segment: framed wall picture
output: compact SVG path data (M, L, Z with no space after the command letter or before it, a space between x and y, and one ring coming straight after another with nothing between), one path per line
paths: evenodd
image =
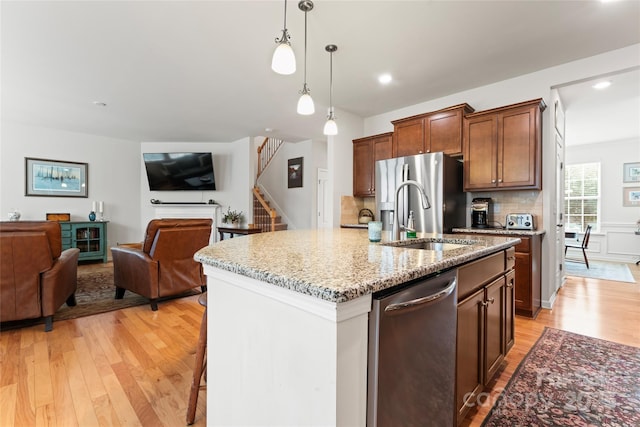
M640 187L623 187L623 206L627 207L631 207L636 206L640 207Z
M303 187L303 157L298 157L300 158L289 159L288 162L287 177L288 175L288 188L296 188Z
M624 163L624 177L623 182L627 183L631 183L640 182L640 162L636 163Z
M25 158L25 196L68 197L88 197L88 164L75 162L32 158Z

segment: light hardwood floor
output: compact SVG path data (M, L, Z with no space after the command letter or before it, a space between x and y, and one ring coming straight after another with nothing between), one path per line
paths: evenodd
M17 426L180 426L184 425L198 333L203 310L195 296L161 303L156 313L147 305L73 320L54 322L54 331L44 334L42 325L0 332L0 427ZM506 358L501 373L492 385L490 402L494 400L524 356L547 326L640 347L640 266L630 265L637 284L578 278L570 278L560 292L553 310L542 310L535 320L517 317L516 343ZM491 406L487 405L471 411L463 426L479 426ZM195 426L206 426L206 389L200 394ZM105 268L104 264L93 267L89 265L80 268Z

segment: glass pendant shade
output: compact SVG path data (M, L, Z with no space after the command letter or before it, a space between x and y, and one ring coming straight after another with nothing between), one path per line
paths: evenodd
M333 113L329 113L328 119L324 126L323 134L327 135L337 135L338 133L338 129L337 124L333 115Z
M292 48L288 42L284 41L279 43L274 52L271 66L273 71L277 73L285 75L289 75L295 73L296 69L296 64L295 55Z
M311 115L315 113L315 108L313 100L311 96L307 93L303 93L300 97L298 101L297 108L297 113L303 115Z

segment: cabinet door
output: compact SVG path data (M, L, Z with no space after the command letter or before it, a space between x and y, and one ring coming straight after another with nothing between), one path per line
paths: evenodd
M504 347L503 352L505 356L515 343L515 299L514 301L515 293L515 271L512 270L506 274L505 296L504 319Z
M449 111L432 115L425 118L426 152L442 152L453 156L462 154L462 110L456 111Z
M504 332L505 280L504 275L485 287L485 293L485 354L485 359L483 375L483 384L487 384L493 377L497 371L504 357Z
M391 134L386 136L375 138L372 143L374 168L373 170L375 174L375 162L379 160L384 160L389 159L393 157L393 138Z
M413 120L408 120L394 125L394 145L394 157L400 157L413 155L423 153L425 152L424 139L424 119L421 117Z
M525 187L530 188L539 184L537 178L540 165L540 157L537 152L538 151L536 121L536 115L537 107L521 107L500 113L498 148L498 187Z
M483 361L482 356L484 345L482 338L484 326L482 305L484 301L484 289L481 289L458 304L457 315L456 396L456 405L458 425L470 407L475 404L475 398L483 390L482 365Z
M532 303L531 298L531 257L529 253L515 252L515 308L531 312L531 307Z
M62 250L64 250L68 249L72 247L72 228L70 224L64 224L60 223L61 231L61 236Z
M373 189L374 185L372 165L373 165L372 148L371 141L359 141L353 143L353 194L357 197L371 196L373 193Z
M472 119L465 119L464 130L464 191L470 191L480 189L490 189L496 187L497 159L497 127L498 123L497 114L488 114L470 118Z

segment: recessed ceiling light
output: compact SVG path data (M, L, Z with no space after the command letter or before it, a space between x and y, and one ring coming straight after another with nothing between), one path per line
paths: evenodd
M378 78L379 83L384 84L388 84L392 81L392 77L390 74L387 73L380 75Z
M265 128L265 132L271 132L274 130L271 128L267 128L269 127Z
M102 107L106 107L107 105L106 103L99 101L93 101L93 103L95 106Z
M597 83L592 86L595 89L604 89L610 86L612 82L608 81L602 81Z

